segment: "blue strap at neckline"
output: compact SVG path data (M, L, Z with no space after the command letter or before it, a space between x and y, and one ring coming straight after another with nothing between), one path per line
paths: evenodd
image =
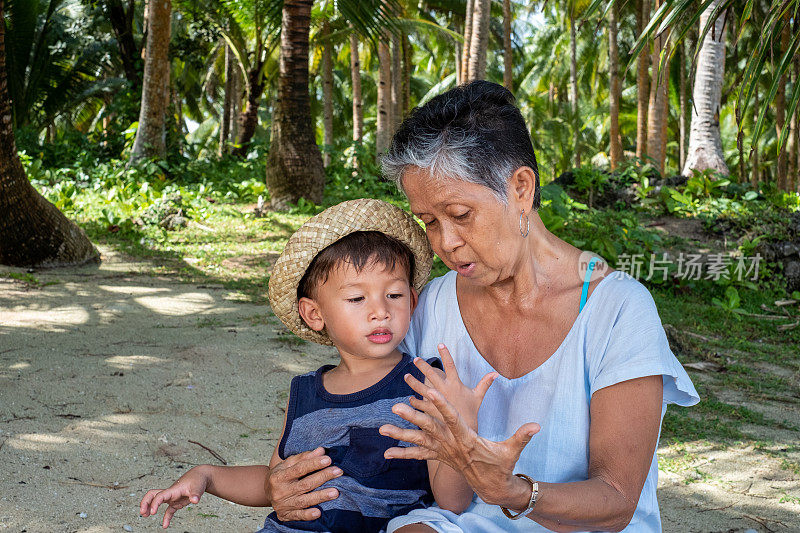
M580 303L579 308L579 314L585 306L588 295L588 290L591 278L592 273L594 269L595 263L600 259L597 257L593 257L588 263L584 282L582 288Z

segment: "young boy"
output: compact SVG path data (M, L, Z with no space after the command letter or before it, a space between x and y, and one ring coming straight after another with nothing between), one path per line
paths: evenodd
M410 215L398 208L379 200L363 199L341 203L312 218L292 236L273 270L268 290L273 311L298 337L337 347L341 359L337 366L328 365L292 380L281 438L268 466L222 467L203 465L191 469L166 491L150 490L141 501L140 511L143 516L154 515L162 502L168 505L162 526L167 528L174 511L197 501L205 490L227 500L251 506L270 506L265 488L270 471L289 457L322 447L341 475L323 484L320 489L338 489L338 498L318 504L317 518L309 521L281 521L275 512L269 515L261 532L317 531L344 532L381 532L391 518L432 503L435 492L439 506L460 513L473 497L461 476L446 465L429 462L383 458L389 447L410 445L379 434L377 428L388 423L404 428L415 427L390 411L393 405L418 395L403 381L407 372L423 382L425 378L412 362L413 358L396 350L408 329L419 291L428 279L433 256L423 231Z

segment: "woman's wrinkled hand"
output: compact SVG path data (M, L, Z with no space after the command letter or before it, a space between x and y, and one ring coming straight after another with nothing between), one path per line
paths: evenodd
M335 499L339 496L338 490L334 488L316 490L326 482L342 475L342 469L331 465L331 460L324 452L324 447L291 456L270 470L265 487L267 496L280 521L310 521L321 517L321 511L314 506Z
M537 423L525 423L508 440L497 442L480 437L477 433L477 412L492 381L497 377L496 373L487 374L474 389L470 389L461 382L451 356L445 347L440 345L439 349L445 370L444 378L423 361L415 360L415 364L425 373L427 384L423 384L410 375L406 375L406 381L423 399L410 398L411 407L404 403L394 404L393 413L419 427L419 429L402 429L390 424L384 425L379 429L381 434L416 445L409 447L390 447L385 453L386 459L406 459L437 460L462 473L477 495L488 504L502 504L512 498L519 487L519 479L512 474L522 451L540 427Z

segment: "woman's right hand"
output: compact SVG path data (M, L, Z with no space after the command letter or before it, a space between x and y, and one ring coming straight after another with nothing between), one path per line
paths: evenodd
M331 458L325 454L324 448L320 447L314 450L290 456L270 469L265 488L267 496L280 521L309 521L321 517L321 511L314 506L337 498L339 494L336 488L317 489L326 482L342 475L342 469L331 465Z

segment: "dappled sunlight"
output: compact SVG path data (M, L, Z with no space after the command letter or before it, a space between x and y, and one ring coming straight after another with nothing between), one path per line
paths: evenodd
M14 448L33 451L48 452L63 451L64 446L73 446L82 444L78 439L51 433L25 433L12 436L6 440L5 445Z
M157 357L142 355L131 355L127 356L113 356L105 359L106 363L116 368L123 369L130 368L136 366L141 366L159 364L166 362L165 359Z
M117 285L113 286L107 285L97 285L97 288L108 292L131 295L143 295L157 293L166 293L170 292L170 289L165 287L151 287L127 285Z
M210 294L199 292L188 292L183 294L164 296L146 296L138 297L134 299L137 303L155 313L160 315L175 316L183 316L192 314L196 314L201 310L207 310L213 306L215 302L214 298Z
M43 331L63 331L63 326L73 326L82 325L88 322L90 317L89 312L82 307L73 305L40 310L33 309L29 307L16 309L10 312L0 310L0 325L14 327L34 327Z
M21 370L27 368L31 366L29 362L19 362L8 366L9 369L17 370Z

